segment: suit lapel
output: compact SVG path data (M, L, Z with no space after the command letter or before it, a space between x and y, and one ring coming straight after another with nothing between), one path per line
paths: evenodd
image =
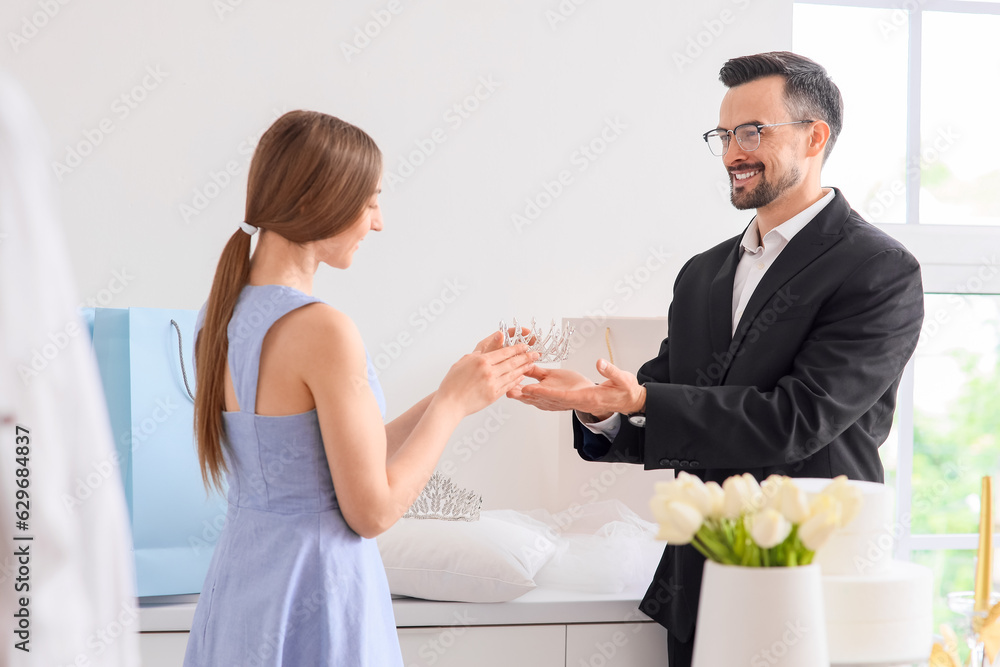
M710 302L709 318L710 322L710 338L713 350L723 356L729 347L732 337L732 311L733 289L736 269L741 255L741 235L735 239L734 246L711 283L709 296Z
M835 198L819 214L794 236L767 271L751 297L738 324L728 349L733 353L726 355L725 369L719 383L723 381L736 352L753 323L764 308L787 282L841 240L843 225L850 212L850 207L840 191L834 188Z

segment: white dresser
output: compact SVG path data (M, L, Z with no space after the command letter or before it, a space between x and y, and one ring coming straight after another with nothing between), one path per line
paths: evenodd
M392 601L405 667L666 667L666 630L638 611L638 603L645 591L662 547L650 550L649 577L619 594L595 594L553 589L537 588L511 602L486 604L429 601L403 598ZM195 595L188 600L156 604L145 603L140 609L141 647L144 667L181 667L195 606Z

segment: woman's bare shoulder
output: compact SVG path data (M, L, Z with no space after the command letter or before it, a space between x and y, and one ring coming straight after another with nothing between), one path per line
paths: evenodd
M281 346L293 352L292 357L302 361L307 368L316 362L343 360L357 357L359 351L363 360L363 345L359 331L350 317L324 302L315 302L296 309L283 317L272 327Z

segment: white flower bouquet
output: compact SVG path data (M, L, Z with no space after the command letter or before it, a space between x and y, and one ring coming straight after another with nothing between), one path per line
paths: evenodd
M848 484L846 476L839 476L810 501L806 493L789 477L773 475L759 484L749 472L726 479L721 487L717 482L702 482L699 478L682 471L673 481L657 483L651 506L660 528L658 538L673 544L691 544L708 559L721 564L754 567L775 567L809 565L817 551L835 530L848 524L860 511L862 500L860 491Z

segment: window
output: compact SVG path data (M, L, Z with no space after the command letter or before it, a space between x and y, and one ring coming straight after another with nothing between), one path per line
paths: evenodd
M824 170L824 184L836 185L863 216L906 244L921 262L925 292L925 322L918 348L905 373L899 392L895 428L881 450L887 482L897 490L897 517L902 533L897 545L897 557L922 563L934 569L937 592L934 623L957 621L945 603L946 592L972 589L981 475L1000 473L1000 192L1000 164L991 149L993 111L1000 107L1000 90L986 73L999 71L1000 55L993 44L1000 31L1000 2L964 0L816 0L794 4L793 49L825 65L845 97L845 129Z

